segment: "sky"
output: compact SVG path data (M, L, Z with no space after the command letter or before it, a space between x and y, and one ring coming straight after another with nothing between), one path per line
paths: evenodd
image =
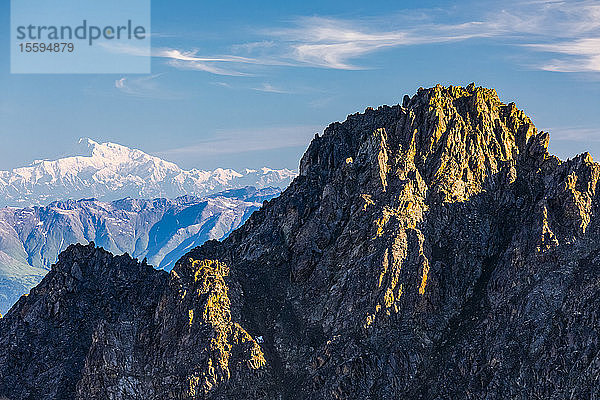
M311 138L331 123L368 107L401 103L404 95L435 84L466 85L470 83L495 88L504 103L513 101L531 117L539 130L550 131L550 151L564 159L588 150L597 160L600 156L600 1L373 1L221 1L216 2L152 0L152 70L151 74L25 75L10 74L10 1L3 1L0 7L0 89L0 170L26 165L37 159L52 159L73 154L79 137L88 137L100 142L109 141L136 148L179 164L185 168L253 168L263 166L295 169Z

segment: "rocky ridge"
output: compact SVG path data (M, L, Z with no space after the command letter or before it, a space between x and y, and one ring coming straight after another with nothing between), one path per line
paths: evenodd
M116 255L127 253L140 260L146 259L157 268L170 271L176 261L191 249L211 239L221 239L238 227L267 200L279 194L281 189L273 188L258 189L248 187L239 189L233 189L204 197L186 196L174 199L121 199L110 203L91 199L60 201L44 207L8 208L0 209L0 312L6 312L18 298L39 282L57 260L59 254L71 244L80 243L86 244L91 241Z
M369 109L332 125L314 139L301 161L300 174L281 196L267 203L223 242L209 241L180 260L169 276L137 264L130 283L110 277L98 290L109 306L114 296L125 299L121 308L104 307L79 294L82 286L104 274L119 274L113 264L130 260L112 257L92 246L69 248L39 286L16 304L0 323L0 347L10 350L0 356L0 394L16 400L55 389L81 399L242 398L372 399L376 398L459 399L572 399L600 397L600 358L599 353L600 257L597 185L600 169L587 153L563 162L547 152L549 133L538 131L529 118L512 103L502 104L495 91L470 85L421 89L398 106ZM39 337L82 344L69 360L53 360L58 352ZM35 377L51 368L70 378ZM86 330L68 331L69 324L85 324ZM139 300L138 290L148 294Z

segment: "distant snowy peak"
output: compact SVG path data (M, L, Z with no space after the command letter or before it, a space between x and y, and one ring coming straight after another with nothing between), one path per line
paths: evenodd
M285 188L296 175L295 171L287 169L276 170L265 167L258 169L245 169L241 172L230 169L218 168L212 171L196 170L184 170L176 164L148 154L140 150L113 143L100 143L88 138L80 138L79 145L80 155L53 160L45 160L37 161L28 166L0 172L0 206L17 206L40 205L57 200L93 197L106 201L110 201L125 197L141 198L162 197L173 198L185 195L203 196L229 189L251 186L259 188L274 187Z

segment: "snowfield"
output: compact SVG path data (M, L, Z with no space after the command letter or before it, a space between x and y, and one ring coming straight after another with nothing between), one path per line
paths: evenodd
M0 172L0 206L21 206L45 205L53 201L71 199L94 198L104 201L111 201L125 197L140 198L174 198L185 195L205 196L229 189L250 186L258 188L272 187L285 188L296 175L295 171L284 169L277 170L265 167L258 169L245 169L241 172L230 169L218 168L212 171L206 171L194 169L184 170L175 164L135 149L113 143L98 143L90 139L84 138L79 143L86 155L68 157L52 161L40 160L28 166Z

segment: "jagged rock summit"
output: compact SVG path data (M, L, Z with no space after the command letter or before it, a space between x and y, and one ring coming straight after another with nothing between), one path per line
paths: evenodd
M0 382L0 394L12 399L42 398L117 399L207 398L364 399L408 398L413 399L579 399L600 397L599 319L600 293L600 254L597 186L600 168L587 153L565 162L547 153L549 134L537 130L530 119L513 104L503 104L493 90L471 86L423 89L397 106L371 109L330 126L314 139L301 161L300 174L281 196L267 203L223 242L209 241L180 260L169 276L122 256L114 258L93 247L70 246L40 285L17 303L0 322Z

